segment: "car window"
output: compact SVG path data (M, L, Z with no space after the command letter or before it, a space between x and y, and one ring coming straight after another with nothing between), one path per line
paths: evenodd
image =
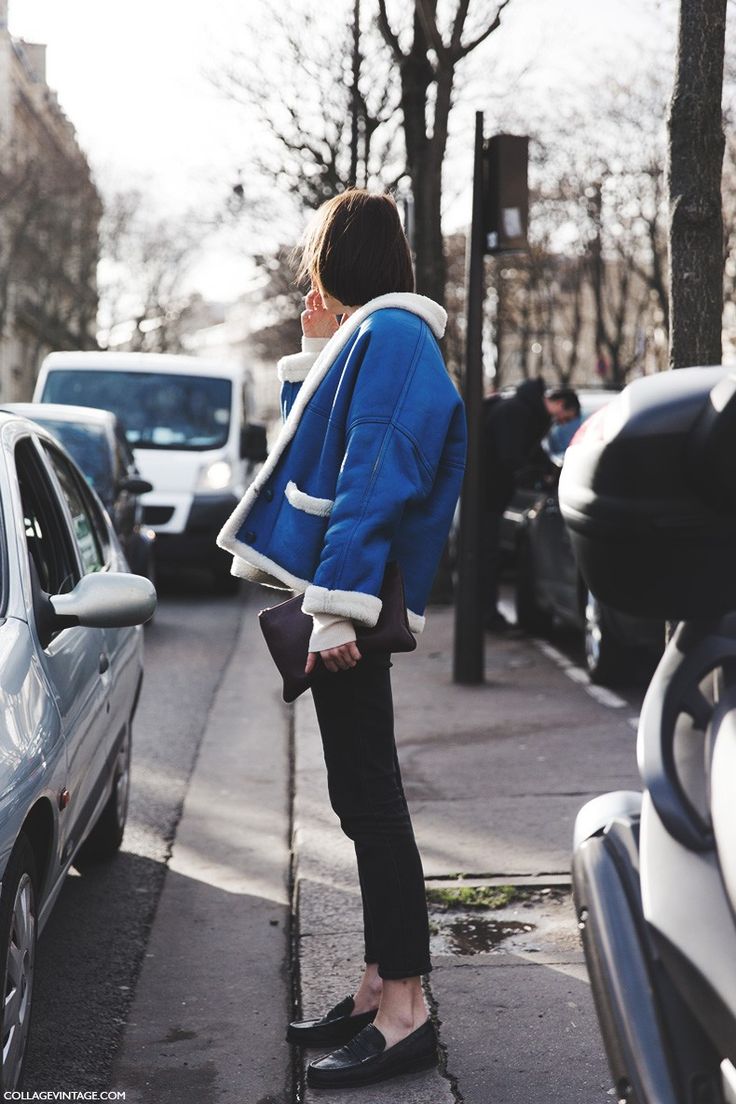
M28 437L16 444L15 463L22 506L24 528L30 560L36 571L41 588L49 595L69 592L78 581L79 573L68 527L40 458Z
M72 518L74 536L80 556L85 574L99 571L105 566L107 540L103 536L95 505L78 474L74 470L66 458L47 442L43 442L43 446L57 477Z
M43 425L58 438L75 461L90 484L105 503L111 503L114 498L113 458L107 433L103 426L73 422L57 419L36 417L36 421Z
M48 374L41 401L67 403L109 410L122 420L129 443L133 448L191 450L207 450L225 446L230 430L232 395L232 383L228 378L181 374L100 369L55 369Z
M123 478L128 475L133 473L136 469L135 461L131 450L124 436L122 429L116 426L115 433L115 449L118 478Z

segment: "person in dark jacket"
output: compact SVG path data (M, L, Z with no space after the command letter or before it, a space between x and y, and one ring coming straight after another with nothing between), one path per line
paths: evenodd
M485 589L485 624L488 631L504 631L509 624L498 608L499 540L502 517L513 496L517 473L527 462L552 424L563 425L579 415L579 402L574 391L568 388L546 391L543 378L534 378L521 383L510 397L494 395L484 400L483 433L485 492L484 543Z
M376 625L381 609L380 587L388 562L397 562L403 575L410 628L421 633L430 589L454 513L465 466L466 430L463 403L445 368L438 343L447 323L444 308L415 293L411 255L393 199L351 188L319 209L304 249L303 273L312 283L302 316L303 350L282 359L279 369L284 426L266 461L217 540L234 555L233 572L253 581L303 592L302 610L314 619L307 666L322 740L331 806L355 848L364 915L364 972L354 992L318 1019L293 1021L286 1036L294 1044L337 1049L307 1065L307 1084L325 1088L354 1087L425 1068L436 1063L436 1041L421 987L421 976L431 970L427 908L422 866L404 793L394 737L389 653L359 650L356 628Z

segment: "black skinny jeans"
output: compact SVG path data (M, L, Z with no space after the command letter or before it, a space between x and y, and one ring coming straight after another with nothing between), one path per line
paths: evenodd
M366 963L377 963L380 976L385 979L401 979L420 975L431 971L427 911L423 872L404 794L395 744L389 656L386 652L367 654L351 669L334 673L321 669L313 681L312 691L322 738L331 804L346 835L354 841L363 905Z

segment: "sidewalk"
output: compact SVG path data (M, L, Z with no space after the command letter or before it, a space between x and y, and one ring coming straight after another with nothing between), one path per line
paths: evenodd
M451 682L452 610L433 609L417 652L394 660L394 684L399 752L430 894L434 968L425 991L440 1032L440 1069L356 1091L320 1092L304 1088L302 1055L284 1042L284 1027L293 1013L290 973L294 971L303 1015L318 1015L355 988L362 968L361 914L353 852L329 806L319 737L309 694L298 701L291 722L254 617L263 597L254 591L244 605L240 640L220 684L192 776L113 1081L136 1104L330 1104L547 1104L552 1092L571 1104L609 1104L609 1082L569 897L569 852L574 816L587 797L612 787L637 786L633 733L627 713L596 702L532 643L522 638L488 639L486 685L460 688ZM462 898L471 886L512 901L471 912ZM289 913L289 860L293 862L293 925Z
M610 1086L569 895L570 850L574 817L587 798L609 788L637 787L633 732L624 715L591 699L529 641L518 638L488 638L486 685L458 688L451 681L453 611L434 608L417 652L394 660L397 737L405 784L429 886L452 904L468 885L490 887L512 883L520 897L506 907L479 912L431 907L434 962L426 992L438 1026L442 1055L440 1070L359 1090L328 1093L304 1088L303 1104L338 1100L346 1104L414 1104L547 1104L551 1093L564 1094L565 1104L593 1104L610 1100ZM361 916L353 847L342 835L329 804L313 704L307 694L296 703L294 826L296 923L302 1014L317 1015L353 990L361 971Z

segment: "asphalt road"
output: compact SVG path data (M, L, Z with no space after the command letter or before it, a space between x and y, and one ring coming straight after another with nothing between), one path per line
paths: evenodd
M234 645L239 627L241 599L212 598L208 577L193 575L184 581L161 585L159 609L152 625L146 628L146 674L134 731L131 807L122 850L113 861L70 874L39 943L32 1033L25 1074L25 1090L101 1090L109 1084L111 1069L138 976L187 787L215 692Z

